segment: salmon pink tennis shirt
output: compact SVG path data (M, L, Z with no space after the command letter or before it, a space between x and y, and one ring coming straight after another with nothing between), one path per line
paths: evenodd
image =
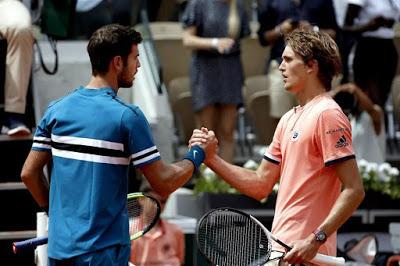
M331 210L341 191L341 182L332 165L355 157L351 137L351 127L348 119L337 104L326 92L317 96L303 106L298 106L287 112L281 119L277 127L271 144L264 155L264 159L280 165L280 184L276 203L275 212L272 228L272 233L284 242L291 244L294 240L304 239L320 226ZM319 252L330 255L336 255L336 233L330 236L325 243L320 247Z

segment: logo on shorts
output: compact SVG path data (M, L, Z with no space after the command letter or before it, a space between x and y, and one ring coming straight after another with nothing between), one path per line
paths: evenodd
M346 137L343 135L342 135L337 142L335 146L337 148L341 148L346 146L350 144L347 141Z
M292 136L291 141L297 141L298 140L300 136L300 132L298 131L294 131Z

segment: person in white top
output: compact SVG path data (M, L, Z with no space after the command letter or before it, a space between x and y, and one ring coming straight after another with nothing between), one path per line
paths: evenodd
M343 28L346 32L353 33L357 40L353 64L354 81L356 85L363 89L373 101L384 109L391 88L391 84L396 71L398 55L393 42L394 34L394 26L395 22L399 21L400 13L400 0L348 0L348 5Z
M338 86L329 92L341 107L343 111L349 118L351 123L353 143L357 160L358 159L362 159L380 164L386 161L386 150L385 127L383 111L379 105L373 103L369 97L357 86L353 83L347 83Z

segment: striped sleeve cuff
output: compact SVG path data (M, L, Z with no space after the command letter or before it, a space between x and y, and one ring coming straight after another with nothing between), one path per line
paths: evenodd
M272 163L279 165L281 161L281 160L274 156L268 152L266 152L263 157L266 160Z
M161 158L160 154L155 145L152 147L148 148L137 153L131 155L132 163L135 167L141 166L151 162L157 160Z
M33 140L32 149L35 150L51 150L51 139L49 138L37 136L34 136Z
M344 157L338 158L328 161L325 162L325 166L328 167L338 163L343 162L350 159L355 159L355 155L348 155L350 156L346 156Z

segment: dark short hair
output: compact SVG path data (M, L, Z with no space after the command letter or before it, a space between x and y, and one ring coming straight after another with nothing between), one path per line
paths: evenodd
M139 44L142 40L141 34L133 29L132 27L123 26L118 24L111 24L102 27L95 31L89 40L87 48L92 68L92 75L104 74L108 72L108 67L111 60L116 56L121 56L126 64L127 58L131 51L132 45Z
M318 77L327 90L331 90L331 83L333 78L341 72L341 59L338 47L334 40L327 34L323 32L306 29L297 29L285 36L285 41L286 45L290 46L295 53L303 58L303 62L307 63L312 60L317 60L319 68Z

